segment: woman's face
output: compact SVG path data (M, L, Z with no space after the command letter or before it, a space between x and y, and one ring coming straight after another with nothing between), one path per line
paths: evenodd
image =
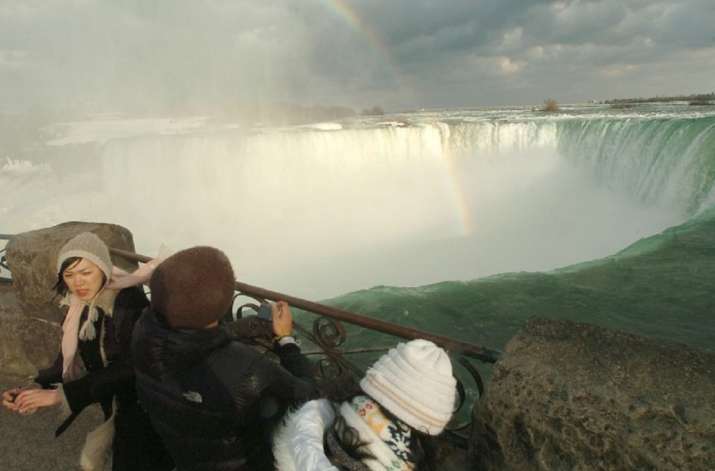
M95 297L102 287L104 276L102 272L96 264L86 259L80 259L64 271L62 275L69 292L84 301L89 301Z

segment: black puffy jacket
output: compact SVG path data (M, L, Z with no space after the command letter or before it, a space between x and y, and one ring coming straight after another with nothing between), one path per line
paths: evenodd
M298 403L316 396L310 365L295 344L275 348L283 367L248 346L237 341L222 327L197 330L177 330L169 328L160 315L148 309L135 326L132 345L139 398L180 471L272 469L272 457L268 438L270 419L274 419L286 405Z
M60 435L79 415L84 409L93 404L100 404L107 419L112 413L115 404L114 439L112 445L114 470L139 471L143 470L152 471L170 470L174 467L162 443L152 428L148 418L137 402L134 373L130 351L130 345L134 324L149 303L141 288L133 287L121 290L115 298L112 316L108 316L98 307L99 315L95 325L96 332L105 332L89 341L78 341L78 352L87 372L82 378L65 382L62 377L63 359L61 350L52 366L40 371L35 381L44 388L52 388L55 384L62 383L71 414L55 432ZM86 319L88 312L86 307L82 314L81 323ZM106 363L102 358L103 354L106 358Z

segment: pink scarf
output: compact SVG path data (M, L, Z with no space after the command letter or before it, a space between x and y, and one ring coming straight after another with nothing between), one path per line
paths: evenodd
M73 295L69 295L69 309L62 325L63 333L61 344L61 349L63 357L63 380L71 380L78 379L81 374L81 367L76 356L79 339L93 340L97 336L93 324L98 316L95 305L98 299L107 292L113 303L113 299L120 290L129 287L147 283L156 267L164 259L158 257L140 265L138 269L130 273L116 267L112 267L112 275L109 281L88 304ZM89 308L89 313L84 325L79 327L82 312L87 304Z

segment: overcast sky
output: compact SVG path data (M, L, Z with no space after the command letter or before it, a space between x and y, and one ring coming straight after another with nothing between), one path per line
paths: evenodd
M633 96L645 96L715 91L715 0L585 0L577 1L517 0L251 0L0 0L0 107L74 106L85 104L100 110L146 109L160 111L219 107L224 103L289 101L304 104L348 105L359 108L378 104L392 110L420 108L541 103L547 96L565 102Z

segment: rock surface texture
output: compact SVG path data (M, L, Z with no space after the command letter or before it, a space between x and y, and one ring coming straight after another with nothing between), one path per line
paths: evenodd
M57 342L60 328L58 324L39 319L30 319L23 315L13 289L10 285L0 284L0 341L0 369L3 373L21 376L26 376L32 373L35 369L33 365L48 365L53 359L47 351L42 348L32 348L33 343L38 344L52 343L56 354Z
M75 422L59 437L55 438L55 429L63 422L63 414L58 410L46 409L25 417L0 407L0 468L4 471L80 471L80 452L88 433L102 423L103 416L97 407L89 407L80 414ZM0 374L0 391L24 384L25 378ZM100 471L111 471L111 463L105 469Z
M132 234L123 227L109 224L69 222L49 228L18 234L6 244L6 256L13 280L11 285L0 285L0 320L2 324L0 331L0 372L15 375L31 375L39 368L47 367L57 354L61 332L61 314L52 290L57 280L55 272L57 254L64 243L77 234L87 231L95 233L111 247L134 251ZM113 258L114 263L121 268L131 270L137 266L122 259Z
M715 354L585 324L534 319L508 343L504 357L496 364L486 395L475 410L471 457L479 470L715 470Z

